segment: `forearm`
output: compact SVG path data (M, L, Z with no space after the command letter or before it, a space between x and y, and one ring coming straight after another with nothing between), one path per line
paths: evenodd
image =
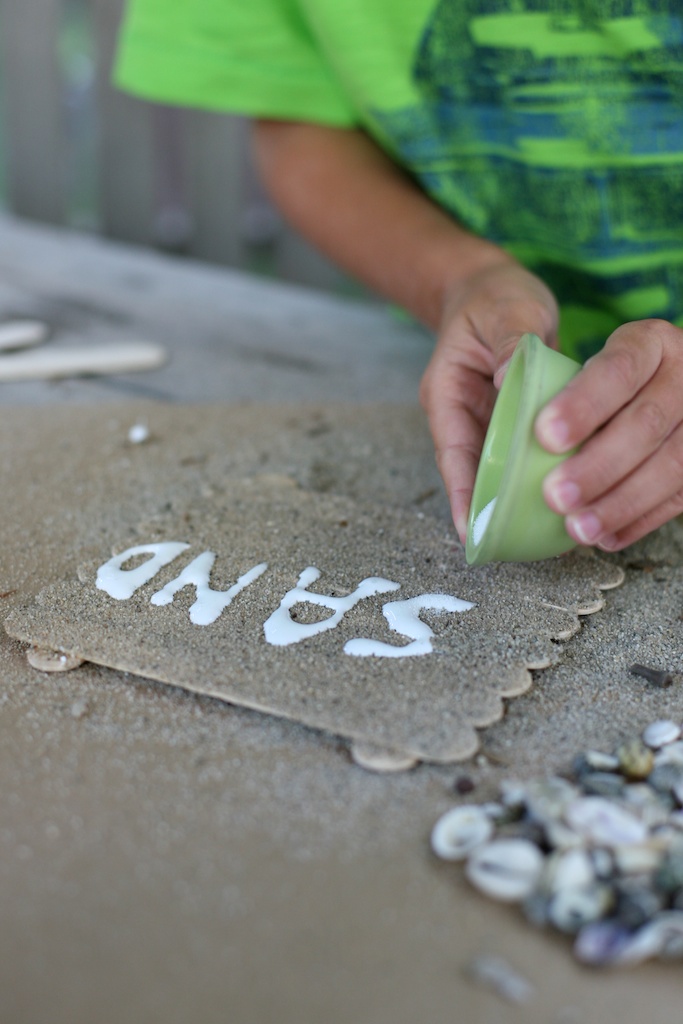
M473 273L511 260L500 248L467 232L419 190L363 132L294 122L258 121L254 133L257 162L266 186L287 220L324 253L378 293L400 304L433 330L440 326L446 294Z

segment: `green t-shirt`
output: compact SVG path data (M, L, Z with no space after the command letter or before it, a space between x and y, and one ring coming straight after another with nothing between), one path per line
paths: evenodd
M115 75L119 86L150 99L254 115L363 127L414 176L423 189L464 225L506 248L551 285L562 306L561 339L563 349L582 360L601 347L608 334L623 321L656 315L683 325L683 6L679 0L130 0Z

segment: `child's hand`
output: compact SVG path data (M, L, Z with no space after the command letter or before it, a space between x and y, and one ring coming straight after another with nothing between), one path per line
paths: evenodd
M583 449L549 474L544 484L545 499L553 510L566 516L567 531L581 544L595 544L607 550L617 550L635 541L683 511L683 331L663 320L644 320L624 324L611 335L602 351L586 363L583 369L566 388L541 411L535 425L538 439L548 451L561 453L583 443Z
M557 304L551 292L538 278L501 253L501 261L473 275L450 290L445 303L437 344L421 384L420 399L428 415L435 446L437 462L449 497L454 522L461 540L465 541L469 507L481 450L496 395L506 366L521 336L527 332L537 333L548 346L555 347L558 317Z

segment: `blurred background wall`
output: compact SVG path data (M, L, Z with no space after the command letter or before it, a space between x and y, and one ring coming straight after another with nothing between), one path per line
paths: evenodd
M238 117L150 104L121 94L109 85L112 60L125 0L0 0L0 207L22 218L96 232L108 237L337 292L358 295L361 289L329 264L282 221L264 194L250 159L247 121Z

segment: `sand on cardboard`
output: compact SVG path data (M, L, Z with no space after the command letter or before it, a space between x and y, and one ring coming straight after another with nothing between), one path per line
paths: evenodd
M0 634L0 775L0 883L4 924L0 934L0 997L7 1019L23 1024L48 1016L57 1024L94 1020L106 1024L156 1015L173 1024L200 1016L204 1024L223 1024L227 1008L238 1024L361 1019L370 1024L452 1021L455 1005L464 1019L534 1023L632 1020L646 1006L650 1024L668 1024L680 985L675 967L652 964L628 974L591 973L572 963L568 941L531 930L517 910L492 904L463 886L459 872L430 858L427 839L434 819L454 802L453 777L466 773L476 786L469 800L492 799L502 776L566 770L574 750L627 736L657 716L683 714L679 677L671 690L654 690L628 673L629 662L647 657L675 670L683 648L680 631L683 530L676 523L612 561L626 566L626 581L568 644L558 665L547 668L484 734L486 756L457 767L424 764L411 773L379 778L350 765L334 736L90 664L63 676L43 676L27 666L23 646ZM325 444L325 485L370 501L376 495L398 507L447 511L431 456L431 442L418 410L398 407L304 409L168 408L148 403L111 409L18 410L0 413L2 607L9 609L72 572L76 547L95 558L137 526L153 493L223 491L230 476L275 467L309 485ZM503 1006L494 995L473 989L463 972L473 953L500 953L534 983L538 995L522 1010ZM156 435L151 461L126 445L127 428L143 417ZM75 719L70 710L76 700L87 699L89 715Z
M444 762L466 759L479 748L476 730L502 718L502 699L524 692L532 682L528 668L549 665L557 655L552 640L567 639L580 629L578 615L601 607L600 587L611 587L620 581L620 571L596 558L575 556L535 563L468 567L452 528L427 516L304 491L282 476L258 476L231 482L225 496L195 500L181 512L152 514L160 502L153 502L133 544L116 545L119 552L137 544L182 541L191 547L128 600L119 602L95 587L96 565L84 566L73 579L81 556L74 550L72 578L41 592L31 606L13 611L4 625L11 636L37 646L57 649L93 662L292 719L352 739L378 744L420 759ZM308 565L323 572L311 592L348 595L367 577L381 576L401 585L399 591L363 600L343 617L337 628L284 648L265 643L263 625ZM465 613L421 612L435 634L431 655L400 659L351 657L342 650L349 639L367 637L397 646L406 642L390 630L380 608L388 600L413 598L423 594L449 594L475 605ZM192 587L185 588L165 608L151 605L150 596L179 574L182 566L207 549L217 553L211 583L223 591L256 564L268 563L268 570L237 597L216 622L201 628L190 622L188 608L197 595ZM103 549L99 565L112 554ZM312 608L302 603L300 617Z

